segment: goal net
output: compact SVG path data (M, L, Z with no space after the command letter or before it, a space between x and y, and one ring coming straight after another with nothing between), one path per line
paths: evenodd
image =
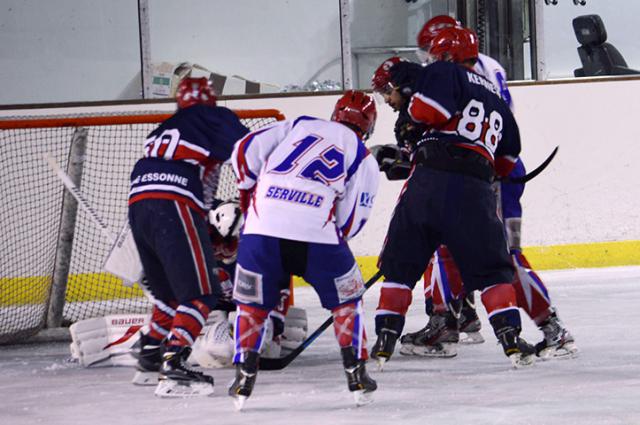
M0 272L0 344L21 341L51 324L51 311L54 307L56 290L62 283L64 302L60 307L63 326L82 319L118 313L143 313L149 311L150 305L137 286L127 287L117 278L101 269L111 243L83 209L77 208L69 220L69 208L64 207L65 188L49 167L45 157L50 156L65 170L81 170L77 185L85 198L113 233L117 233L127 219L127 202L130 172L136 160L142 156L144 139L153 129L171 114L100 114L31 119L0 120ZM276 110L237 110L237 114L245 125L252 130L285 118ZM236 196L235 178L229 164L222 169L217 195L218 199L230 199ZM73 150L79 142L83 147L79 154ZM71 222L73 227L70 233L63 228ZM71 248L66 251L59 248L65 244Z

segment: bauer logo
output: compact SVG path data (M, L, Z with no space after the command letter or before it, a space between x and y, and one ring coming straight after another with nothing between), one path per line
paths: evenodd
M111 320L111 325L114 326L125 326L140 325L144 325L146 322L147 318L145 317L126 317L124 318L115 318Z

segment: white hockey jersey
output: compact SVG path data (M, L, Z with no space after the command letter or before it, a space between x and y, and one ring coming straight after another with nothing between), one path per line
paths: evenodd
M360 231L369 217L378 186L379 172L377 163L363 143L351 129L339 123L306 116L302 116L294 120L283 121L251 133L236 143L231 159L241 190L252 190L251 202L246 215L243 233L265 235L299 241L336 244L340 238L348 240Z
M505 70L501 65L501 64L494 59L484 54L480 53L477 61L473 68L474 71L488 79L488 80L494 84L498 91L498 95L506 102L511 110L513 110L513 105L512 98L507 85L507 75Z

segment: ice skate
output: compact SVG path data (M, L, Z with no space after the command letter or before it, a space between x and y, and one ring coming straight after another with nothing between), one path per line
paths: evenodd
M355 402L357 406L361 406L369 404L373 402L372 394L377 388L377 383L367 373L364 360L357 360L353 347L343 347L341 351L345 373L346 374L349 391L353 393Z
M419 330L415 332L405 334L401 336L400 341L401 346L399 352L403 355L414 355L415 341L430 330L430 325L431 321L430 319L426 326Z
M413 342L413 354L418 356L440 358L449 358L457 356L457 346L459 339L459 333L457 327L457 319L450 311L442 313L437 313L432 315L425 331L416 337Z
M398 333L390 329L382 329L371 351L371 356L377 363L378 370L382 371L386 362L390 359L394 351L396 342L398 338Z
M377 339L371 350L371 358L375 360L379 371L382 371L386 362L390 359L394 352L396 343L398 339L404 323L404 319L402 316L391 315L383 317L383 318L379 328Z
M155 391L155 395L159 397L167 398L207 396L213 394L214 390L214 378L190 367L187 363L187 359L191 353L191 347L182 347L177 351L170 351L165 353L163 357L163 361L160 371L158 384Z
M235 378L228 390L229 396L233 397L234 405L237 411L242 410L247 399L251 394L256 381L257 376L259 356L257 352L248 352L245 357L245 362L236 364L236 373Z
M149 338L146 334L141 334L140 338L134 345L131 350L131 355L137 359L136 372L132 380L133 385L146 386L153 386L158 384L158 373L162 364L162 357L164 350L163 344L159 341Z
M479 344L485 341L483 337L480 333L481 327L481 323L475 309L475 305L473 299L473 294L472 294L465 297L458 322L460 335L460 344Z
M505 354L510 359L513 366L516 369L528 367L535 363L535 347L534 347L519 336L520 329L510 326L506 326L496 331L496 335L503 348Z
M551 315L539 326L544 335L544 339L536 345L535 349L538 357L544 360L555 358L563 359L574 358L578 355L579 351L572 336L559 319L555 311L552 311Z

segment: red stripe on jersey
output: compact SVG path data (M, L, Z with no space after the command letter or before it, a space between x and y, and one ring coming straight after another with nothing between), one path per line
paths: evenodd
M212 288L207 269L203 249L192 218L189 207L176 201L176 205L183 223L193 257L197 272L200 290L203 295L208 295L212 293Z
M136 202L147 199L162 199L176 201L180 203L185 204L197 213L204 218L206 215L204 211L194 202L190 198L177 194L169 192L151 191L145 191L133 196L129 198L128 205L132 205Z
M449 118L440 111L431 105L428 104L418 97L414 95L411 99L408 111L411 117L414 121L419 122L438 128L448 122Z
M439 130L443 131L444 132L457 132L458 125L461 117L459 116L454 116L454 117L444 124Z
M456 146L471 150L478 153L486 159L493 165L494 161L491 155L486 149L482 147L477 145L467 144L457 144Z
M246 158L246 151L253 140L255 136L267 130L268 129L263 129L247 135L240 141L237 151L237 161L239 176L239 181L242 182L246 176L248 176L255 180L258 177L253 174L249 168Z
M505 177L505 176L509 175L514 168L516 163L516 159L510 157L500 156L495 158L495 164L496 174L501 177Z
M209 160L208 156L198 151L192 149L179 143L172 158L174 160L194 160L203 165Z

